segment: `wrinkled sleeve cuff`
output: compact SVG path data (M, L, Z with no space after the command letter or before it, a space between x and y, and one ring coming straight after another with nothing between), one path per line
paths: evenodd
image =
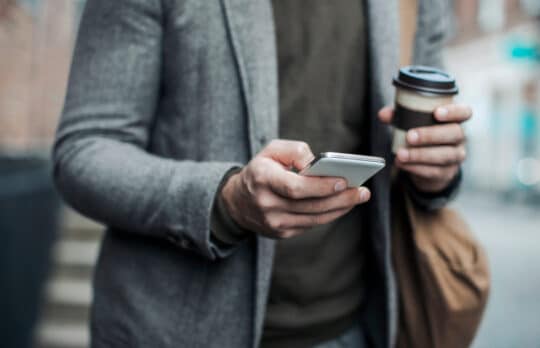
M223 199L219 193L229 178L240 171L240 168L233 168L224 175L215 198L211 218L211 242L214 243L217 248L222 249L232 248L245 240L248 236L249 232L238 225L229 214L226 207Z
M403 183L406 190L409 194L411 199L414 204L422 209L430 211L441 209L453 200L457 196L462 180L462 169L458 173L450 183L444 190L437 192L424 192L419 190L414 184L406 173L400 172L400 181Z

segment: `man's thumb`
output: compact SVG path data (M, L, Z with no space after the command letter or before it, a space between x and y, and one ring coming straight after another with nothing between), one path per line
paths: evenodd
M288 168L296 169L298 172L309 164L315 157L308 144L304 142L298 141L282 140L278 139L272 141L261 151L260 155L270 158Z

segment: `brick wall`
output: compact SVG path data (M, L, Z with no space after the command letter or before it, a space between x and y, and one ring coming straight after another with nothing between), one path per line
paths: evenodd
M39 150L51 145L56 125L63 103L75 31L75 14L76 7L73 0L45 0L37 2L34 10L18 5L13 1L0 0L0 151L14 151Z

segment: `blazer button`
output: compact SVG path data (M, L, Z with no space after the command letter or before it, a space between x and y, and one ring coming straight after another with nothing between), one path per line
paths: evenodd
M189 240L185 238L183 238L180 240L180 244L182 248L188 249L192 247L192 242Z
M172 243L178 243L178 236L175 234L171 232L167 232L167 240Z
M167 233L167 240L171 243L175 245L179 245L180 243L180 238L176 235L172 233Z
M261 146L265 145L267 142L267 138L264 136L260 136L259 138L259 142Z

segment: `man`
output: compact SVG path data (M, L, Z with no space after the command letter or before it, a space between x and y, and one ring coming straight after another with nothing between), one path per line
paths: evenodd
M96 270L92 316L92 346L97 347L273 347L344 346L391 347L396 335L397 303L389 249L389 214L390 166L373 180L370 188L349 188L342 178L304 178L289 169L302 169L320 151L358 152L385 157L391 165L389 126L393 110L386 108L376 112L391 101L391 78L397 67L397 4L391 1L371 1L199 0L89 0L83 16L65 106L55 145L55 179L66 200L83 213L108 225ZM460 162L464 159L462 122L470 116L470 108L449 104L435 113L446 125L412 130L408 135L409 148L400 150L394 164L402 171L397 180L408 188L415 201L424 208L435 209L445 203L456 189ZM429 65L439 65L444 13L439 1L420 3L415 62Z

